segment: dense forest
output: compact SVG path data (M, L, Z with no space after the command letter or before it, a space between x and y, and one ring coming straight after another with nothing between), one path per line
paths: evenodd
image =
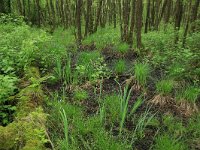
M113 150L200 150L200 145L200 11L200 0L0 0L0 150Z

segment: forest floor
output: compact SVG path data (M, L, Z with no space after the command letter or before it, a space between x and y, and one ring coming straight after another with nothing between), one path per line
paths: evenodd
M77 47L74 36L70 30L56 29L53 35L44 30L30 27L24 24L17 25L11 23L9 24L0 24L0 59L2 60L0 66L0 88L2 91L0 94L1 104L0 149L28 149L39 150L45 149L74 150L78 149L95 150L123 150L127 149L144 150L152 149L159 150L175 150L200 149L200 115L198 110L200 107L199 95L200 95L198 70L199 68L199 45L194 43L198 40L200 35L191 35L187 42L187 48L183 49L180 45L176 46L172 45L173 30L156 32L153 31L143 35L143 43L145 48L138 50L133 43L133 49L128 44L120 42L120 34L118 30L107 26L105 29L100 29L94 34L83 39L82 45Z

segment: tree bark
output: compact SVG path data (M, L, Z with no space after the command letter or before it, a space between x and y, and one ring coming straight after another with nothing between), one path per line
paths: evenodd
M103 0L100 0L99 3L99 5L97 11L96 20L94 30L94 32L96 32L99 24L101 14L102 8Z
M176 5L175 21L175 28L174 26L175 30L175 43L176 45L179 39L179 34L178 33L180 29L182 19L183 7L183 1L181 0L177 0Z
M150 18L150 4L151 6L150 0L148 0L147 7L146 21L145 24L145 33L149 32L148 31L148 29Z
M143 7L143 1L141 0L136 0L136 28L137 32L136 30L137 36L137 48L141 48L142 46L141 34L142 26L142 21Z
M76 0L76 19L77 33L77 40L79 47L81 44L82 37L81 28L81 14L82 10L81 12L82 6L82 0Z
M190 23L191 21L191 32L194 32L195 30L195 26L196 28L195 23L196 19L197 21L198 10L200 2L200 0L196 0L195 3L192 8L192 13Z
M136 0L132 0L132 4L131 9L132 7L131 16L131 22L129 36L129 43L132 47L133 41L133 36L135 24L135 20L136 6Z

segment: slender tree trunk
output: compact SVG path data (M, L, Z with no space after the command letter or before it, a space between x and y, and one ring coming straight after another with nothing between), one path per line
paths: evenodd
M167 0L167 6L166 11L164 17L164 30L166 30L167 25L169 22L171 13L170 13L172 9L171 10L172 6L172 0Z
M89 31L89 26L91 18L90 19L91 15L91 12L92 0L87 0L87 11L85 25L85 36L87 36Z
M20 16L21 15L23 15L22 5L21 0L17 0L17 3Z
M61 21L65 29L66 29L66 23L65 18L66 20L65 16L64 7L64 1L62 0L60 0L60 5L61 19L63 21Z
M21 8L23 8L22 13L23 11L23 16L26 17L26 1L24 0L22 0L23 4L22 2L23 7Z
M76 0L76 19L77 33L77 40L79 47L81 44L82 37L81 28L81 14L82 10L81 12L82 8L82 0Z
M165 0L162 7L161 13L159 19L159 25L164 15L165 10L166 12L167 4L169 0Z
M0 5L1 3L0 8L0 13L5 13L5 7L4 0L0 0Z
M152 3L151 16L151 28L155 26L155 0L153 0Z
M180 29L182 17L183 9L183 1L181 0L177 0L176 5L175 21L175 43L176 45L179 39L179 33L178 33Z
M124 0L123 3L123 40L124 42L128 42L129 37L129 33L128 35L129 31L129 26L130 12L130 0Z
M36 0L36 4L37 12L37 21L39 28L41 25L41 13L40 4L40 0Z
M30 0L27 0L27 6L28 4L27 8L28 6L27 11L28 20L31 21L31 5Z
M116 28L117 24L117 22L116 17L117 19L116 14L117 16L116 11L116 2L117 1L113 0L113 18L114 28Z
M140 48L142 47L141 35L142 25L142 21L143 7L143 1L141 0L136 0L136 26L137 32L136 30L137 36L137 47Z
M132 47L133 41L133 36L135 24L135 20L136 6L136 0L132 0L132 4L131 9L132 7L131 16L131 22L129 36L129 43Z
M191 10L191 4L192 2L191 1L189 2L188 15L186 23L186 26L184 31L183 40L183 44L182 42L183 47L185 47L187 34L188 32L190 20L191 12L190 14Z
M195 26L196 28L195 23L196 19L197 21L198 10L200 2L200 0L196 0L194 5L193 5L192 9L191 22L190 20L191 24L191 32L194 32L195 30Z
M52 27L52 30L53 32L56 26L55 23L56 25L55 13L55 9L53 4L53 0L50 0L51 16L52 14L51 20L53 29Z
M121 6L122 8L121 0L118 0L119 14L120 30L121 36L121 40L123 40L123 32L122 19L122 15Z
M102 8L103 0L100 0L99 3L99 5L97 11L96 20L94 30L94 32L96 32L99 24L101 14Z
M146 16L145 29L145 33L149 32L148 31L149 22L150 18L150 3L151 5L150 0L148 0L147 7L147 11L146 9L147 13Z

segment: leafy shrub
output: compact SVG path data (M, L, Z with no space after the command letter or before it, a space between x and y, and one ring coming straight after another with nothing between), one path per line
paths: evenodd
M126 71L126 65L125 61L120 59L120 60L117 61L115 65L115 72L119 74L125 73L123 72Z
M24 24L23 18L24 20L23 16L17 16L13 14L1 14L0 12L0 24L4 24L13 23L17 25L21 25Z
M9 123L10 122L12 117L10 115L15 111L16 107L12 105L11 104L11 100L13 99L9 98L9 97L13 95L14 95L16 88L17 90L16 83L19 80L15 77L8 76L6 75L7 76L0 75L0 118L1 122L0 123L1 125L5 125Z
M164 31L152 32L148 32L147 34L143 34L142 37L143 44L145 45L145 48L153 52L161 51L165 51L171 47L173 47L173 46L172 42L173 44L174 36L173 29L170 27L167 31L163 32Z
M0 24L0 54L0 59L4 62L0 64L0 71L3 73L9 73L7 74L14 73L18 73L22 72L25 67L32 64L38 64L38 65L43 63L43 67L45 67L45 65L50 60L46 59L46 60L42 57L48 54L48 52L42 53L40 45L46 42L50 39L44 31L40 30L31 29L31 28L25 25L18 26L13 24L3 25ZM1 29L2 26L3 29Z
M195 32L193 33L187 37L186 44L187 42L187 47L189 47L192 51L196 51L197 52L200 48L200 43L198 42L200 38L200 33L199 32Z
M148 55L145 56L150 62L154 67L161 69L163 74L166 74L172 77L180 80L184 79L189 80L195 82L199 82L200 80L199 75L200 77L200 66L199 62L200 54L198 50L199 48L199 44L196 44L199 39L199 34L198 32L190 35L189 34L186 41L187 45L183 48L182 44L180 41L176 46L170 43L174 43L174 35L173 31L172 26L169 26L169 27L166 31L150 32L142 36L145 47L148 51ZM181 33L184 30L180 30Z
M93 81L100 78L108 75L109 73L106 64L105 65L103 57L101 57L99 52L95 51L93 52L82 52L78 58L77 66L76 69L80 76L80 78L84 79L88 79Z

